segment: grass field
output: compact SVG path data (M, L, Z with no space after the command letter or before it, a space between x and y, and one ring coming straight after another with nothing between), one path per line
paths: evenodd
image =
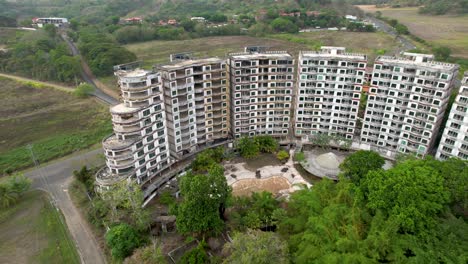
M408 27L411 33L432 43L449 47L453 50L453 56L459 57L468 58L468 15L447 15L435 16L418 14L418 7L398 8L377 8L373 5L364 5L359 6L363 11L373 13L380 10L384 16L396 19Z
M79 99L71 94L46 88L39 89L7 79L0 78L0 89L2 96L2 104L0 104L0 174L7 170L14 171L31 165L32 161L26 145L32 144L37 159L42 162L52 159L89 146L99 142L106 135L112 133L112 128L108 108L91 99Z
M369 33L335 32L322 31L316 32L293 34L276 34L263 38L259 38L247 36L227 36L200 38L195 39L172 41L151 41L126 45L125 47L136 54L139 60L143 61L143 67L149 69L156 64L169 63L169 55L175 53L192 52L195 57L209 57L213 56L224 57L229 53L243 51L244 46L266 46L273 50L286 50L296 55L302 50L311 50L319 48L321 45L330 46L346 46L349 52L360 52L369 55L369 62L373 62L378 50L386 50L389 54L394 52L399 48L397 42L390 36L380 33ZM115 76L111 76L98 79L112 89L119 90Z
M17 204L7 209L0 210L0 263L71 263L80 263L80 259L72 239L64 222L63 216L50 203L46 194L41 191L30 191L23 196Z

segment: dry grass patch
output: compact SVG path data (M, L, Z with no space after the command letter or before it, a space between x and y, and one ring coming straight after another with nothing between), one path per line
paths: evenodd
M232 194L235 196L250 196L252 193L266 191L274 194L278 194L282 190L289 189L291 186L287 179L280 176L271 177L266 179L243 179L236 182L232 185Z
M418 7L398 8L377 8L373 5L361 5L360 8L366 12L372 12L380 11L384 16L396 19L408 27L411 33L417 36L433 43L450 47L453 51L453 56L468 58L468 15L443 15L437 16L418 14Z

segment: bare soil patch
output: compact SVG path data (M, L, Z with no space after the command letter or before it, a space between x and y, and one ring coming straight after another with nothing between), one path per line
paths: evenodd
M232 192L234 196L250 196L252 193L257 192L266 191L270 192L274 194L278 194L282 190L289 189L291 186L289 182L284 178L280 176L271 177L266 179L243 179L236 182L232 185L233 190Z

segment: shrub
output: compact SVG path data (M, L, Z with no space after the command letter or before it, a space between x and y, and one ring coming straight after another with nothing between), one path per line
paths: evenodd
M85 98L89 96L94 90L94 87L89 84L85 83L83 83L81 84L75 88L74 95L80 98Z
M278 160L280 160L282 162L286 162L289 158L289 154L288 152L284 150L280 150L277 154L276 157L277 155Z
M142 245L143 240L139 233L131 226L127 224L122 223L112 227L105 236L106 241L111 250L111 253L114 258L121 260L128 256L132 254L135 249Z
M203 246L203 242L198 244L198 246L191 250L186 252L182 257L179 263L188 264L203 264L208 263L208 256Z
M294 157L296 161L301 162L305 160L305 154L302 152L298 152L300 153L296 153Z

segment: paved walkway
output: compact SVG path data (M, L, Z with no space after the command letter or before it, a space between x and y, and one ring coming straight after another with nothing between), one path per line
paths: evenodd
M294 153L294 149L290 149L290 157L288 161L283 165L277 166L265 166L257 170L260 171L261 179L265 179L277 177L281 177L287 180L291 187L288 189L282 190L279 192L286 195L300 189L303 184L309 187L313 185L307 182L295 168L293 159ZM231 163L227 162L225 165L225 175L229 186L233 185L241 180L249 179L253 179L258 180L256 177L256 173L250 170L245 167L245 163ZM231 176L231 175L235 175L235 178Z
M81 258L81 262L87 264L104 264L106 261L97 241L86 221L72 202L68 192L68 187L72 180L72 172L80 168L84 165L95 166L102 164L101 158L102 150L98 149L87 152L76 154L48 164L44 166L26 171L25 175L33 180L32 188L41 189L49 192L54 200L57 206L63 213L69 230L76 243L76 246Z

